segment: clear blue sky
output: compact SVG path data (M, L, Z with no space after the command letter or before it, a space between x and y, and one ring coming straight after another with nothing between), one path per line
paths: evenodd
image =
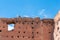
M54 17L60 9L60 0L0 0L0 17L8 17L6 18L15 17L18 15L19 15L23 17L25 16L28 17L26 16L32 17L36 17L37 16L41 18L45 18L43 17L48 18L54 18Z

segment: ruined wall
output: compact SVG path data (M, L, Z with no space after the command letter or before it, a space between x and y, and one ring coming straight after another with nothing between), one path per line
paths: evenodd
M54 20L55 24L54 33L54 40L60 40L60 10L56 16L55 16Z
M40 20L40 18L0 18L0 40L54 40L53 37L54 23L53 19L46 19ZM14 26L14 30L8 31L8 26L7 25L12 23L16 24Z

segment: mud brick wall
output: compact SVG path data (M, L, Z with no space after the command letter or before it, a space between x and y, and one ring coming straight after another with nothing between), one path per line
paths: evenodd
M54 23L53 19L42 19L42 20L39 18L0 18L0 40L54 40L53 37ZM13 24L11 23L16 24L14 26L14 30L8 31L8 24Z

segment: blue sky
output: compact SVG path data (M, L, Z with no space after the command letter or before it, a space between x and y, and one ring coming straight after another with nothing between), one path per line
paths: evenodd
M47 18L54 18L57 13L60 9L60 0L0 0L0 17L4 17L8 18L20 16L25 17L34 17Z

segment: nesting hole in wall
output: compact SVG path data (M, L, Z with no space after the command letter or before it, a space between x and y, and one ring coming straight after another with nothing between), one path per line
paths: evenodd
M34 29L34 27L31 28Z
M13 36L10 37L13 38Z
M5 28L5 26L2 27Z
M25 33L25 32L26 31L22 32Z
M16 37L19 38L19 36Z
M51 33L50 31L49 33Z
M29 36L28 38L30 38Z
M34 34L34 32L31 33Z
M22 22L23 26L25 23L26 22Z
M8 24L8 31L10 31L14 30L14 25L16 24Z
M17 32L20 33L20 31Z
M24 24L24 23L25 22L21 23Z
M34 38L34 36L31 37Z
M56 29L59 30L59 27Z
M38 24L38 22L35 23Z
M38 35L38 32L37 33Z
M24 39L24 36L23 37Z
M1 30L0 30L1 33L3 31Z
M56 38L58 36L56 33Z
M6 37L8 37L7 35Z
M30 23L33 24L33 23L34 22Z

